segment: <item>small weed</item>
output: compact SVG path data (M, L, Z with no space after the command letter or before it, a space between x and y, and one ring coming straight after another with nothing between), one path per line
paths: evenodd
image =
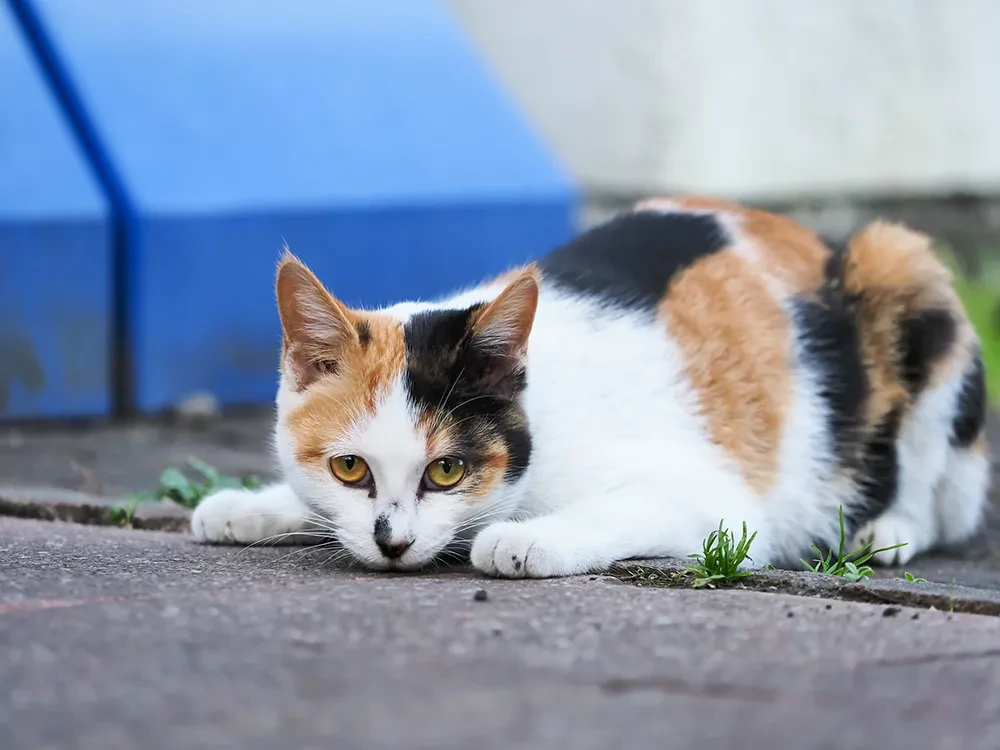
M137 507L139 501L134 498L131 502L123 504L115 504L110 510L110 517L113 524L126 528L131 528L133 520Z
M638 566L629 570L629 576L623 580L633 582L636 586L651 585L663 586L677 584L684 574L674 572L653 570L648 570L640 566Z
M217 491L225 489L257 489L260 485L260 479L253 475L237 478L223 475L215 468L196 458L192 457L187 460L187 465L201 476L201 481L192 481L180 468L172 467L167 469L159 476L159 487L151 492L143 492L132 495L134 501L170 499L186 507L193 508L205 497Z
M653 571L648 571L641 567L637 567L633 572L632 577L636 580L642 582L653 582L658 579L659 576L657 572Z
M855 552L845 554L845 529L842 505L839 511L840 536L838 553L835 559L831 550L824 554L815 544L811 547L818 556L811 564L804 560L800 561L812 572L833 575L855 582L871 577L874 573L873 569L865 564L876 554L905 546L906 542L875 550L869 551L870 542Z
M908 572L904 572L904 581L912 583L926 583L926 579L919 577L915 577L912 573Z
M748 539L746 523L742 524L742 537L737 541L734 534L729 529L723 529L723 521L720 522L718 530L711 532L703 542L703 552L689 555L696 562L686 565L686 571L694 576L693 587L711 586L719 582L734 581L750 575L751 571L741 570L740 566L749 558L749 549L757 535L756 530Z

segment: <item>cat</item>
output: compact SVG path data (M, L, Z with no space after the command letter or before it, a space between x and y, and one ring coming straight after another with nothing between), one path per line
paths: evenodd
M416 570L459 549L480 572L499 577L550 577L585 573L631 557L687 557L718 524L757 531L749 564L797 567L813 545L837 549L841 511L852 547L906 545L875 556L877 564L901 564L929 548L968 539L984 517L989 477L984 372L977 336L929 239L901 225L878 221L836 247L788 218L709 198L650 199L573 239L537 262L439 302L407 302L375 311L347 309L288 251L277 268L277 297L283 335L274 445L286 482L257 491L226 490L205 499L192 515L192 533L204 542L249 543L333 534L357 564L380 570Z

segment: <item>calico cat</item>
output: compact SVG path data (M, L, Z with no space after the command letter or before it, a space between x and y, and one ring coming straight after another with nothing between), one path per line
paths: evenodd
M410 302L375 311L349 309L332 296L300 261L286 254L277 271L277 299L284 335L274 443L286 481L258 492L225 490L204 500L192 518L193 533L202 541L247 543L332 531L357 563L376 569L416 569L463 545L476 569L496 577L542 577L578 574L630 557L688 556L718 524L757 531L752 563L796 566L814 544L836 548L841 507L854 545L907 545L878 556L877 563L898 564L938 544L965 540L983 519L988 480L984 372L976 335L928 239L897 224L874 222L838 249L789 219L705 198L651 199L576 238L538 262L440 302Z

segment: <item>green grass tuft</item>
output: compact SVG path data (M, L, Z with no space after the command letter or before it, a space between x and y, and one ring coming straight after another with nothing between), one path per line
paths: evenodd
M873 569L865 564L875 555L881 552L889 551L906 546L906 542L875 550L868 551L872 544L870 542L855 552L845 553L846 538L842 505L839 510L840 539L838 552L835 558L831 549L825 555L815 544L811 547L818 557L811 563L804 560L800 561L812 572L837 576L856 582L871 577L874 573Z
M114 505L110 510L111 523L124 528L131 528L139 500L134 499L127 503Z
M747 559L753 560L749 556L750 547L757 535L756 531L748 537L746 522L742 526L742 537L738 540L730 530L723 528L723 521L720 521L719 529L710 533L703 543L703 552L689 555L695 562L687 565L686 570L694 576L693 587L713 586L718 583L735 581L750 575L751 571L740 568Z
M159 486L154 491L136 493L130 497L134 501L142 501L170 499L188 508L194 508L207 496L222 489L257 489L260 485L260 479L253 475L239 478L223 475L215 468L196 458L192 457L187 460L188 467L201 475L201 481L192 481L180 468L172 467L167 469L159 476Z

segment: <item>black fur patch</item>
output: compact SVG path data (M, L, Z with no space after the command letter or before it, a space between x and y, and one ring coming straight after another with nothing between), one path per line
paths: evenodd
M384 515L380 515L375 519L373 534L376 542L382 544L387 544L391 538L391 527L388 518Z
M858 312L860 299L844 290L843 269L846 249L841 243L834 246L825 268L825 281L814 297L796 301L797 322L802 348L807 365L818 379L820 397L829 405L830 426L838 462L841 467L857 473L864 501L844 508L846 534L850 537L858 527L882 514L895 499L898 483L898 461L896 444L902 413L897 409L888 414L870 439L865 440L865 408L869 394L870 383L862 355Z
M956 322L950 311L943 309L928 309L901 321L901 359L903 381L910 393L914 395L919 394L925 388L934 363L948 352L956 338Z
M417 408L448 415L462 446L462 456L474 471L478 459L483 458L485 445L498 438L504 442L509 455L505 481L513 481L524 473L530 460L532 444L526 418L518 400L526 385L524 369L514 363L478 349L472 341L470 325L473 312L482 305L477 305L465 310L446 310L421 313L410 319L404 327L407 361L406 379L410 401Z
M987 403L987 394L985 382L985 369L981 354L977 352L971 367L966 371L959 396L957 409L952 426L951 445L964 448L972 444L981 432L985 424Z
M902 414L902 410L897 408L890 412L879 426L865 448L861 485L865 500L863 504L845 510L845 525L852 531L881 515L895 500L898 487L899 475L897 442Z
M632 309L655 309L673 277L699 259L723 249L731 240L724 228L713 215L642 211L624 214L590 230L549 254L539 264L547 282L579 294L596 298L607 304Z
M862 359L857 318L845 303L833 294L818 302L801 300L796 303L797 321L802 347L808 365L818 379L819 393L829 407L832 434L838 459L843 465L856 465L859 460L859 437L863 428L864 410L869 388L869 381Z

